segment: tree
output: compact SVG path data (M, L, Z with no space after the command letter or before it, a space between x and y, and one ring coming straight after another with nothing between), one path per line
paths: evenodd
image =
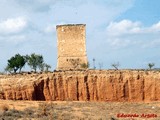
M149 69L151 70L153 66L154 68L155 64L153 63L148 63Z
M45 69L46 72L48 72L51 67L51 66L45 63L43 63L39 65L39 68L42 73Z
M27 57L27 60L28 64L31 68L32 69L36 72L38 67L40 69L42 70L44 59L43 61L43 56L41 55L37 55L34 53L32 54L31 55Z
M18 54L16 57L17 57L17 62L19 65L19 72L21 72L21 70L24 66L26 62L25 57Z
M45 68L45 63L43 63L38 66L41 72L43 72Z
M93 69L96 69L95 64L95 58L93 58Z
M85 63L83 63L81 64L81 68L87 69L88 67L89 69L89 62Z
M8 66L7 65L5 69L4 69L7 74L7 72L11 73L12 70L13 72L13 68L11 68Z
M19 68L19 72L21 72L21 70L24 66L26 62L23 55L22 57L20 54L16 54L16 55L12 57L8 60L8 64L6 68L5 67L5 71L11 71L9 72L14 71L15 74Z
M100 64L99 62L99 69L101 70L103 66L103 65L102 61Z
M48 72L51 67L50 65L46 64L45 63L46 70L44 71Z
M115 63L114 62L111 66L115 68L117 71L119 66L120 66L119 62Z
M82 59L77 58L75 59L70 59L68 60L70 63L72 67L70 68L77 69L81 69L81 68L85 69L89 67L89 63L87 62L88 63L84 63L80 60Z

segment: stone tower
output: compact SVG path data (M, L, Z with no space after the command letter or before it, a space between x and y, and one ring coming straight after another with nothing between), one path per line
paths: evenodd
M87 65L88 60L87 62L86 45L86 25L84 24L69 24L65 25L57 25L56 28L57 32L57 36L58 42L57 41L58 47L57 70L64 70L77 69L81 69L83 64Z

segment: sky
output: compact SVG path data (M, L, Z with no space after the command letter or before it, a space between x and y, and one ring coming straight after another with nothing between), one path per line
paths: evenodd
M0 70L2 73L7 65L7 60L13 56L18 53L22 55L30 54L34 53L43 55L44 61L52 66L52 70L56 69L57 57L57 48L56 25L67 24L86 24L86 40L87 52L88 60L90 64L90 68L93 68L93 57L95 60L95 65L98 70L101 66L102 69L110 69L112 68L111 64L119 62L120 66L118 67L121 69L144 69L148 68L148 63L155 63L155 68L160 68L160 6L160 0L0 0L0 61ZM27 70L26 66L23 70Z

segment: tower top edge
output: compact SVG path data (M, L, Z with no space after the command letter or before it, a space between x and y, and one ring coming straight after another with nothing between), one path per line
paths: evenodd
M86 24L64 24L62 25L56 25L56 28L63 27L76 26L86 26Z

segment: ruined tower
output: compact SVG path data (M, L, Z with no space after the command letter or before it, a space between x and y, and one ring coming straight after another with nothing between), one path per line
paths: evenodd
M77 69L81 69L83 65L87 65L87 61L86 46L86 25L84 24L69 24L65 25L58 25L56 26L57 34L58 53L57 64L57 70L64 70Z

